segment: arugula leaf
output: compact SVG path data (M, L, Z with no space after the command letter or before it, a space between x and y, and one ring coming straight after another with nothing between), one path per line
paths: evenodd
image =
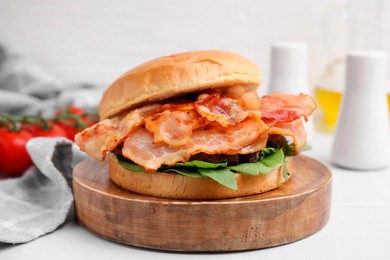
M295 151L295 147L294 143L287 143L285 144L280 148L283 149L285 155L288 156L292 156L296 155Z
M193 171L186 169L179 169L175 168L171 168L164 171L165 172L173 172L189 177L199 178L203 177L197 170Z
M280 167L283 163L285 157L282 149L277 149L279 150L274 150L274 153L270 154L259 161L255 163L261 163L270 169L270 170L276 168Z
M285 155L288 156L294 156L298 154L295 151L295 147L294 143L288 143L290 144L285 143L281 148L283 149ZM306 145L299 150L299 153L311 150L312 148L311 146L306 144Z
M211 163L203 161L196 160L192 160L194 161L191 161L183 163L176 163L175 167L176 166L190 167L194 167L204 169L208 169L223 168L227 167L227 163Z
M230 166L229 169L240 173L249 175L256 176L260 174L264 174L269 172L268 168L262 164L258 162L254 163L245 163L233 166Z
M262 154L264 157L255 163L245 163L234 166L227 167L230 169L237 172L241 173L255 176L261 174L266 174L273 169L280 167L283 163L285 158L282 149L278 149L268 148L264 153L265 155Z
M290 174L287 167L287 159L284 159L284 160L283 164L284 162L283 172L283 176L286 182L288 181L288 176L289 178Z
M236 177L234 173L227 168L224 168L220 169L198 169L200 173L201 176L210 178L227 187L234 190L237 190L237 186Z
M265 148L265 149L261 151L261 158L265 157L265 156L273 154L279 150L280 149L270 147L269 148Z
M122 159L122 158L117 157L119 164L126 169L131 171L138 172L145 172L145 168L134 163L130 161Z
M305 146L301 148L300 152L303 152L311 150L313 148L311 146L306 144Z

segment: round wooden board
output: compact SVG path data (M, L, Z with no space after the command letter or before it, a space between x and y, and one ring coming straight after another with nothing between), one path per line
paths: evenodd
M270 247L284 244L302 239L320 230L328 221L330 216L331 194L331 172L325 165L309 157L299 155L292 160L293 175L287 183L276 189L262 194L232 199L203 201L166 199L146 196L127 191L117 186L110 181L106 163L102 163L92 159L88 159L79 163L74 170L73 179L76 213L80 224L97 235L107 239L122 243L141 247L174 251L231 251L246 250Z

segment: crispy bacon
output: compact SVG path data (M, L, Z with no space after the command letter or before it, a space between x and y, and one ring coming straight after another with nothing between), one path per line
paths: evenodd
M124 116L119 116L109 119L105 119L75 135L75 141L82 151L99 160L104 160L106 153L115 149L118 145L124 141L124 140L135 127L143 124L144 119L151 111L160 105L148 105L150 106L145 106L139 109L134 109Z
M166 110L160 113L151 115L145 119L145 125L146 129L154 135L154 143L158 143L163 142L172 146L178 146L186 144L189 140L192 134L193 129L198 128L208 123L206 119L201 116L194 110L184 110L174 111Z
M309 96L304 94L294 95L278 93L274 93L269 96L265 96L261 98L261 110L263 117L262 119L268 124L272 124L281 123L291 122L297 119L303 117L306 121L308 118L316 108L316 105L313 99Z
M215 121L225 127L239 123L247 117L248 113L241 105L239 105L237 101L231 98L222 97L218 94L214 93L215 94L203 94L207 96L205 96L200 100L194 103L194 107L199 114L206 118L210 121Z
M186 161L193 155L198 153L231 155L238 154L249 154L264 149L269 135L290 136L294 142L296 154L305 145L306 133L302 124L302 118L307 119L314 110L316 106L312 98L303 94L295 96L277 93L261 98L253 109L239 100L225 96L217 91L200 94L197 101L191 102L183 100L174 104L157 105L150 105L131 110L126 114L102 121L76 135L75 140L83 151L100 160L104 160L106 153L113 150L123 143L122 153L126 157L149 170L156 170L163 165L171 165L177 162ZM260 104L262 109L256 109ZM255 99L251 97L248 102Z
M209 154L249 154L264 149L266 144L268 133L267 131L268 127L263 123L259 117L253 116L236 125L227 128L217 125L196 129L191 136L190 140L184 145L176 147L163 143L153 143L153 135L142 126L137 127L131 134L124 143L122 151L123 155L138 164L144 166L148 171L156 170L163 165L172 165L178 162L187 162L191 155L203 152Z
M305 146L306 142L306 132L303 126L302 120L300 117L299 119L289 122L283 122L277 123L269 128L269 134L272 135L274 134L284 136L289 136L293 139L294 149L294 154L298 154L301 149Z
M118 117L113 119L105 119L75 135L75 141L78 145L82 151L99 160L104 160L106 152L114 149L120 142L122 138L118 130L120 121Z

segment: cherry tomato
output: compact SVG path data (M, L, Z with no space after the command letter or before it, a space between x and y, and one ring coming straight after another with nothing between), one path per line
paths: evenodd
M72 105L68 106L68 107L58 110L55 115L58 117L58 116L67 115L85 115L86 113L86 111L82 108Z
M82 115L86 113L87 112L83 109L74 105L70 105L68 108L68 110L71 114L76 115Z
M74 136L85 128L86 128L94 124L98 121L96 116L87 114L85 110L79 107L72 105L65 109L61 110L56 113L56 116L59 117L63 116L67 119L60 121L56 123L67 132L68 136L67 136L70 140L74 141ZM79 120L79 122L75 121L77 120L71 117L73 116L77 116Z
M52 123L53 124L50 124L49 129L43 129L38 126L32 126L29 130L34 137L68 137L68 134L66 130L59 125L57 124Z
M17 132L12 132L5 128L0 128L0 172L8 175L17 176L22 174L26 169L32 165L32 161L26 149L26 142L33 136L28 131L24 130Z
M62 127L67 133L66 137L70 140L74 141L74 138L77 133L81 131L82 130L80 130L73 126L62 123L58 123L60 127Z
M66 121L60 121L56 123L58 127L62 128L65 131L66 135L64 136L70 140L74 141L74 137L77 133L81 131L83 129L79 129L76 127L76 123L71 119L67 119Z

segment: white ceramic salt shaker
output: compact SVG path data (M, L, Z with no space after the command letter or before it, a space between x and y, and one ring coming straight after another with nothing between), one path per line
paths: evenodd
M386 52L374 51L352 51L347 53L346 64L345 90L343 96L337 124L332 152L332 160L336 165L347 168L359 170L373 170L383 168L389 165L390 161L390 146L389 115L386 94L385 81L386 83Z
M307 62L308 56L306 43L302 42L291 42L288 41L284 42L277 42L271 45L271 60L270 81L268 91L269 94L276 92L291 94L308 93L308 75Z

